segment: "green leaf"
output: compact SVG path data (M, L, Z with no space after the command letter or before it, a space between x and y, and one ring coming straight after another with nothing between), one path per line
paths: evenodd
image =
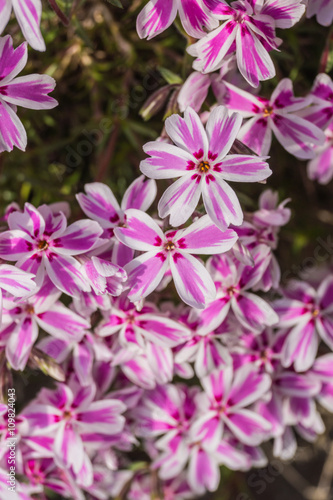
M182 78L168 69L161 67L158 68L162 76L166 81L168 83L172 85L177 84L182 84L183 82Z

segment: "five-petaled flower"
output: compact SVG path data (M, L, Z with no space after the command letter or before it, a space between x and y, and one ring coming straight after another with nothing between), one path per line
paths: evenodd
M196 308L203 308L207 301L214 299L217 291L211 277L203 265L191 254L209 254L222 253L229 250L233 246L237 239L236 233L230 229L223 232L212 223L208 216L204 216L187 228L182 230L174 231L168 231L164 234L158 225L150 216L139 210L130 209L125 212L126 218L126 227L119 227L115 229L115 235L124 244L136 250L145 252L125 266L128 277L128 282L130 289L128 296L132 302L138 301L145 297L157 288L167 270L170 268L177 291L184 302Z
M204 204L207 212L213 222L224 231L230 224L240 225L244 217L237 197L226 181L251 182L263 181L272 173L264 159L256 156L242 155L227 155L241 127L242 119L238 113L234 113L229 116L225 107L219 106L211 112L205 130L198 115L191 108L187 108L184 118L174 115L168 118L165 123L167 134L177 146L157 141L148 143L144 147L144 151L152 157L142 161L140 165L141 171L149 177L157 179L181 178L166 190L158 205L160 218L170 215L170 222L172 226L178 226L186 222L194 211L202 194Z
M27 144L27 136L23 125L16 114L16 106L20 106L31 109L51 109L58 105L56 100L48 95L55 87L55 83L54 79L47 75L39 75L35 74L19 77L17 76L25 66L27 62L27 44L25 42L15 49L13 47L13 42L11 37L8 35L4 37L0 37L0 153L4 151L11 151L15 146L24 151Z

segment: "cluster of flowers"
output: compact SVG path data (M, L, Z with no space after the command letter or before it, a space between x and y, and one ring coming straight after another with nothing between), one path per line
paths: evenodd
M40 368L57 381L53 388L43 388L16 417L17 499L45 498L47 488L73 500L121 498L150 500L152 493L171 500L186 500L218 488L220 466L244 471L268 462L261 444L271 440L275 457L292 458L297 448L295 433L312 442L325 428L316 403L333 412L333 274L327 271L324 280L294 281L283 287L279 265L275 256L280 228L289 222L290 210L269 188L261 194L258 210L244 215L238 197L228 182L264 182L272 174L267 162L273 132L286 151L301 159L309 159L309 175L325 183L333 176L332 156L333 84L328 76L319 74L308 97L294 98L291 80L282 79L269 99L259 97L253 88L273 76L275 71L269 53L280 45L274 29L292 27L306 11L301 0L240 0L229 5L219 0L150 0L138 17L138 36L151 38L170 26L178 12L187 35L200 39L187 50L196 57L194 70L179 92L178 104L185 117L175 114L166 120L163 137L144 146L147 157L140 165L141 175L129 186L120 205L107 184L89 183L76 199L87 218L68 224L70 213L68 204L8 206L0 233L0 289L1 293L0 376L6 383L11 371ZM10 36L0 37L0 151L26 148L26 133L16 114L16 105L47 110L58 104L49 95L55 84L49 76L16 77L28 60L26 43L14 50ZM45 49L39 29L41 1L0 0L0 30L4 30L13 9L29 43L37 50ZM332 0L309 0L307 14L326 24L332 9ZM0 452L0 498L8 499L7 477L8 449L4 445ZM157 195L156 180L176 179L159 199L157 214L152 207ZM211 84L217 103L209 112L198 114ZM0 405L1 441L7 440L7 406ZM234 149L235 140L241 140L246 150L240 154Z
M265 465L267 460L260 444L273 439L275 456L284 459L292 457L296 450L295 431L310 442L325 428L315 403L333 412L333 300L333 274L329 274L321 283L292 282L284 289L280 287L280 269L273 252L277 248L279 228L289 222L290 212L286 200L278 204L277 194L267 189L260 197L258 210L246 214L240 225L223 231L211 221L209 215L194 215L192 224L183 229L163 231L166 222L151 218L146 212L156 198L156 182L140 176L127 190L120 206L109 188L101 183L88 184L76 198L88 218L67 225L68 208L66 204L37 207L26 204L23 211L16 205L9 206L4 218L9 227L0 234L0 257L17 265L3 263L0 267L0 285L3 290L3 306L0 336L1 359L6 358L14 370L41 367L58 381L53 389L44 388L17 416L17 474L23 479L17 486L18 498L27 499L49 488L69 499L83 499L85 493L96 499L115 497L125 491L128 499L144 498L148 500L155 486L166 498L184 500L219 487L219 466L224 465L235 471ZM4 445L0 458L0 491L6 492L6 464L8 451ZM2 406L0 419L3 441L7 438L6 406ZM261 294L279 288L280 299L268 301ZM139 447L142 459L138 464L131 464L130 453ZM184 304L174 305L174 289L169 284L171 278ZM219 162L222 170L239 156L228 155ZM326 354L317 355L319 340L327 346ZM205 263L191 254L213 254ZM185 122L180 121L179 133L190 134ZM258 161L247 160L247 169L258 169ZM73 298L66 307L61 301L62 293ZM215 177L198 167L195 175ZM158 291L150 299L143 299L154 290Z

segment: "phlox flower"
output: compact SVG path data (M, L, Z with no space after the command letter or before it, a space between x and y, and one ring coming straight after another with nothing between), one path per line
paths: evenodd
M204 0L150 0L140 13L137 19L137 31L140 38L146 38L150 39L167 29L174 21L178 12L184 29L189 35L196 38L200 38L206 34L205 27L208 31L217 27L218 22L211 14L210 9L206 7Z
M79 204L84 213L90 218L98 222L103 229L103 238L108 239L109 243L108 246L112 248L112 263L122 266L129 262L133 257L133 251L129 248L119 242L114 236L114 228L121 226L124 222L124 211L131 208L147 211L155 199L157 191L155 180L148 180L142 175L135 179L127 189L120 204L120 206L110 188L105 184L96 182L84 185L86 193L80 193L76 195Z
M324 129L332 122L333 118L333 82L329 75L322 73L317 75L310 93L312 100L312 106L302 109L298 114L312 123L318 126L319 128Z
M215 328L222 323L231 309L239 323L245 328L252 332L259 332L266 326L271 326L278 322L278 317L271 306L262 298L250 291L257 283L261 278L269 263L268 257L271 249L265 245L258 245L253 253L254 265L250 266L243 264L227 255L213 256L208 263L208 269L214 281L217 291L216 299L210 302L201 314L201 318L205 323L206 327Z
M0 0L0 33L2 33L10 18L12 11L13 10L25 38L33 48L39 51L45 51L45 44L40 29L40 23L42 11L42 4L41 0Z
M196 308L203 308L208 300L212 300L216 294L215 286L204 265L191 254L209 254L222 253L228 250L233 246L237 239L236 233L232 230L227 230L223 232L212 223L208 216L204 216L187 228L182 230L163 232L156 222L149 216L140 210L130 209L125 212L126 218L126 227L119 227L115 229L115 235L123 243L133 249L145 252L125 266L128 277L129 292L128 296L131 301L135 302L140 300L154 291L161 281L166 271L170 268L177 291L184 302Z
M89 291L90 287L80 270L80 264L73 256L85 253L95 245L102 233L102 229L97 222L86 220L81 220L72 224L67 227L67 221L65 215L61 212L54 214L49 206L43 205L37 209L32 205L26 202L23 213L18 211L11 213L8 218L9 230L0 234L0 256L10 261L16 261L18 267L36 275L36 283L41 286L46 273L58 289L69 295L74 295L81 291Z
M90 323L66 307L58 300L62 293L47 279L38 292L27 299L15 300L4 299L4 305L3 326L0 332L0 344L5 345L7 358L12 367L16 370L23 370L26 365L28 359L32 348L38 336L39 327L59 339L70 340L77 342L83 337L84 331L90 327Z
M111 306L111 308L96 330L97 335L104 337L119 333L120 341L124 347L130 347L131 343L143 347L145 338L159 345L169 347L173 347L186 341L189 336L189 331L187 327L161 313L153 303L146 302L143 307L138 311L133 304L123 296L116 300Z
M180 178L166 190L159 202L158 208L161 219L169 215L171 226L178 226L186 222L195 210L201 195L207 212L213 222L224 231L231 224L240 225L243 219L242 209L235 193L225 181L248 182L256 182L264 180L272 173L268 165L263 158L246 155L227 155L240 129L242 120L238 113L234 113L229 116L225 107L219 106L211 112L205 130L198 115L190 108L186 109L184 119L178 115L173 115L166 120L165 125L167 133L175 145L156 141L148 143L144 146L144 151L151 157L141 162L140 169L147 176L156 179Z
M326 128L325 133L326 139L324 144L315 148L315 152L316 156L308 163L307 167L307 171L308 175L311 180L315 180L321 184L328 184L331 180L333 176L333 122Z
M313 365L317 352L320 338L333 350L333 277L329 274L320 284L316 290L309 283L298 281L292 281L289 286L284 291L284 297L276 301L275 305L275 310L279 316L279 327L288 329L289 333L286 339L282 353L282 364L287 367L293 364L296 371L301 372L309 369Z
M15 146L24 151L27 144L27 136L24 128L16 113L16 106L21 106L26 108L39 110L44 109L51 109L58 105L56 100L48 95L55 87L55 83L54 79L47 75L40 75L34 74L25 76L17 77L27 63L27 44L24 43L14 50L12 38L8 35L4 37L0 37L0 145L0 152L7 151L11 151Z
M84 442L86 435L89 443L103 443L103 439L116 434L120 434L124 426L125 418L121 415L127 408L120 400L110 399L94 400L96 389L94 384L83 388L78 383L71 379L69 385L58 383L55 390L43 389L36 398L24 409L23 416L29 424L29 436L50 436L53 441L52 447L56 464L63 468L72 468L75 475L79 475L82 469L86 469L86 473L92 476L91 465Z
M225 81L226 92L224 98L225 105L230 109L240 112L244 118L250 118L242 127L237 137L240 140L259 155L266 155L270 150L273 132L282 146L291 154L301 159L311 159L314 155L313 146L323 144L325 138L324 134L320 128L303 117L299 116L299 112L310 105L314 101L311 95L300 98L294 97L291 79L286 78L280 81L269 99L256 96L238 88Z
M323 26L330 26L333 21L333 0L308 0L307 5L307 11L306 16L309 18L316 15L317 22Z
M260 81L273 78L275 74L275 69L268 51L277 48L274 19L270 16L256 13L253 3L246 0L240 0L236 2L232 2L230 6L224 2L219 3L214 10L214 16L223 21L222 25L211 32L186 50L196 58L193 65L194 69L203 73L212 72L220 68L226 55L236 51L237 62L240 73L253 87L257 87Z
M2 297L3 290L7 292L16 297L24 297L32 292L36 289L36 285L34 281L33 282L34 275L21 270L11 265L3 264L0 263L0 327L1 325Z
M257 446L269 437L271 423L251 409L251 405L262 399L270 389L272 379L266 374L259 374L253 366L245 365L234 371L231 366L216 370L201 380L205 392L196 395L196 403L200 409L202 415L195 423L193 430L198 440L203 439L210 443L212 449L217 449L222 438L226 428L241 442L249 446Z

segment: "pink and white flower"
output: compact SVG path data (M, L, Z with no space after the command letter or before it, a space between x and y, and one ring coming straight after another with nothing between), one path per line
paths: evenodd
M184 29L191 37L200 38L206 34L205 29L209 31L217 27L218 21L212 15L209 8L207 8L203 0L150 0L140 13L137 19L137 31L140 38L146 38L150 39L166 30L174 21L178 12Z
M0 123L0 152L7 151L11 151L15 146L24 151L27 144L27 136L24 128L16 113L16 107L21 106L30 109L42 110L43 109L51 109L58 105L56 100L48 95L55 87L55 83L54 79L47 75L40 75L34 74L25 76L17 77L27 63L27 44L24 43L14 50L12 38L8 35L0 38L0 114L1 118Z
M109 436L120 434L123 429L125 420L122 414L127 408L120 400L110 399L94 400L96 389L94 385L83 387L71 380L70 385L58 384L55 390L42 389L37 398L24 409L23 415L29 425L29 435L34 436L51 436L53 440L53 451L56 464L63 468L71 468L76 476L84 468L91 469L91 465L85 444L85 438L89 442L102 443Z
M127 188L120 206L110 188L106 184L96 182L84 185L86 193L80 193L76 196L82 210L88 217L98 222L103 229L103 237L109 240L109 247L112 247L112 263L122 266L128 263L133 257L133 251L129 248L119 242L114 236L114 228L124 225L124 211L131 208L147 211L155 199L157 191L156 181L152 180L147 180L142 174Z
M148 143L144 146L144 151L151 157L141 162L140 169L147 176L156 179L181 178L166 190L159 202L159 214L162 219L170 214L170 222L172 226L178 226L184 223L193 213L199 201L201 194L207 212L213 222L224 231L230 224L240 225L244 217L237 197L226 181L247 182L256 182L265 180L271 173L268 165L263 158L246 155L227 155L240 129L242 120L238 113L234 113L229 116L225 107L219 106L211 112L205 130L198 115L190 108L186 109L184 119L178 115L173 115L167 119L165 125L167 133L175 145L156 141Z
M307 168L308 177L312 180L315 180L321 184L328 184L333 177L333 122L326 128L325 133L326 139L324 144L315 148L315 152L316 156L308 163Z
M304 98L298 98L294 97L291 79L285 78L279 82L270 99L255 96L230 84L225 81L226 92L224 98L225 105L232 110L240 112L244 118L250 118L242 127L237 137L259 155L267 155L270 149L273 133L284 148L290 153L300 159L311 159L314 155L313 146L323 144L325 137L323 132L314 124L299 115L300 111L309 106L314 101L311 95Z
M41 328L56 338L71 341L78 342L83 337L85 330L90 327L90 323L86 320L67 308L58 300L61 293L47 278L44 284L36 294L25 300L11 299L4 299L4 324L0 334L0 345L5 345L7 358L12 367L16 370L23 370L26 365L28 359L32 348L38 336L39 328Z
M198 440L203 439L211 445L212 449L217 449L224 434L226 428L241 442L249 446L257 446L269 437L271 425L268 421L253 411L250 407L265 396L271 387L271 378L266 374L260 374L250 365L245 365L235 371L229 366L215 371L201 380L205 392L196 395L196 403L200 409L202 415L196 422L192 430L196 435Z
M147 296L157 288L167 270L171 269L172 276L178 293L184 302L196 308L203 308L207 301L214 299L216 292L215 286L209 274L203 264L192 255L223 253L233 246L237 239L236 233L232 230L222 231L213 224L208 216L204 216L187 228L182 230L163 232L156 222L149 216L140 210L130 209L125 212L126 218L126 227L119 227L114 230L117 238L124 244L136 250L145 252L125 266L128 277L129 291L128 296L131 301L136 302Z
M98 243L102 230L98 223L90 220L82 220L67 226L66 216L60 211L56 216L48 206L44 205L37 209L27 202L23 212L12 212L8 218L9 230L0 234L0 256L5 259L17 262L17 267L36 275L36 283L40 286L43 282L46 273L58 289L69 295L75 295L82 291L90 291L90 286L81 272L79 262L73 257L85 253Z
M36 50L41 51L45 51L45 44L40 29L40 23L42 11L42 4L41 0L0 0L0 34L2 33L10 18L12 11L13 10L25 38L31 46Z
M187 50L191 55L197 57L193 65L194 69L204 73L213 72L221 67L226 55L236 52L237 62L240 73L254 87L258 87L260 81L270 79L275 76L275 69L268 51L278 48L275 32L275 22L271 16L257 13L254 4L246 0L240 0L236 2L232 2L230 6L224 2L218 3L214 9L214 17L223 21L222 25L191 46Z
M308 0L307 7L307 11L306 16L309 18L316 15L317 22L323 26L330 26L333 21L333 0Z
M250 291L262 277L269 263L268 257L270 250L266 245L258 245L253 253L254 265L250 266L243 264L227 255L222 255L211 258L208 263L208 269L214 281L217 291L217 296L215 300L208 304L205 310L201 312L201 317L207 327L214 329L221 324L231 309L239 323L251 332L259 332L266 326L271 326L277 323L278 317L271 306L262 298Z
M275 309L279 316L279 327L284 328L289 330L284 346L282 354L282 362L284 366L288 367L293 364L296 371L304 371L309 369L313 365L317 352L320 338L333 350L333 277L329 274L320 284L316 291L309 283L298 281L293 281L284 291L284 298L275 302Z

